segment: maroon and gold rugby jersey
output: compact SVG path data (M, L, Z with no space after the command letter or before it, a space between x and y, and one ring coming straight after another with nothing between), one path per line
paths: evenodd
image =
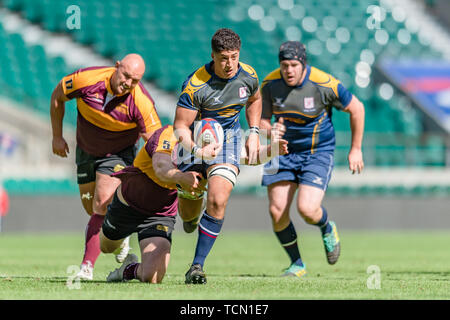
M154 131L161 127L161 122L155 108L153 99L140 82L131 92L120 96L114 96L110 86L110 79L116 69L115 67L92 67L81 69L63 78L61 82L64 93L68 99L76 98L78 111L77 124L77 145L86 152L94 156L100 157L118 152L136 143L139 138L139 134Z
M176 184L167 184L157 178L153 167L152 158L155 153L164 153L170 155L178 141L173 132L173 126L167 125L154 132L154 133L137 155L132 166L127 167L120 171L111 175L122 180L121 190L124 200L134 209L146 215L151 216L155 215L170 216L176 215L178 202Z

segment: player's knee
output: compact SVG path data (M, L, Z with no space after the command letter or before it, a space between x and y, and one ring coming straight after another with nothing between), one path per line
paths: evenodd
M93 212L97 213L98 214L106 214L107 210L108 202L100 199L97 199L93 204Z
M208 198L208 205L207 203L208 209L208 213L211 214L221 212L225 210L227 202L227 198L219 196L216 196Z
M150 271L145 271L142 273L142 277L141 281L144 282L154 284L158 284L162 282L165 272L161 273L154 270L148 270Z
M302 202L300 202L298 206L298 210L300 214L307 224L308 223L314 223L317 217L320 206L317 206L306 201Z

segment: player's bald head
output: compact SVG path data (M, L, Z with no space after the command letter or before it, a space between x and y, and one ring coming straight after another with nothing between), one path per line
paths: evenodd
M138 54L133 53L125 56L119 63L119 65L120 65L129 72L135 74L136 76L140 75L141 78L145 72L145 63L142 57Z
M121 95L130 92L139 82L143 76L145 72L145 63L143 59L140 55L132 53L127 55L121 60L116 62L116 70L111 78L111 88L116 95Z

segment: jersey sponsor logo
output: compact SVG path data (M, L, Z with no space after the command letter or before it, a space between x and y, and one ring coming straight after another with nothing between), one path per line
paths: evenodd
M311 112L314 108L314 97L305 97L304 100L304 106L305 110L311 110Z
M89 175L86 173L78 173L77 176L81 178L83 177L87 177Z
M239 97L242 98L243 98L247 97L247 88L245 87L240 87L239 90Z
M70 79L65 82L66 89L72 89L73 87L73 80L71 79Z

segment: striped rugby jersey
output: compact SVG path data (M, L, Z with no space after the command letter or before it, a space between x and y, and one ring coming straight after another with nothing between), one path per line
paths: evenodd
M208 118L213 118L221 124L224 130L240 128L239 118L239 114L242 108L245 107L249 97L253 96L258 91L258 78L256 73L252 67L242 62L239 63L239 68L235 76L230 79L223 79L217 76L214 72L211 61L191 74L183 84L181 94L178 101L178 106L198 111L197 120Z
M153 157L155 153L163 153L171 155L174 148L177 143L177 140L173 132L173 126L167 125L155 131L155 132L138 153L134 161L133 166L129 166L116 173L111 175L122 180L121 192L125 200L130 206L146 215L155 215L172 216L177 214L177 195L176 184L168 184L160 180L156 175L153 166Z
M128 93L120 96L114 96L110 86L110 79L116 69L115 67L91 67L78 70L64 77L61 82L64 93L68 99L76 98L78 111L77 124L77 145L86 152L94 156L100 157L116 153L136 143L139 138L139 134L154 131L161 127L161 122L155 108L154 101L141 82Z
M261 88L263 103L262 118L267 119L283 117L286 128L286 132L283 138L289 141L289 152L304 152L313 154L318 151L333 151L335 146L335 135L332 120L332 106L341 111L351 102L352 95L340 82L332 76L316 68L307 65L305 79L301 85L294 87L287 86L283 79L279 68L271 72L263 81Z

